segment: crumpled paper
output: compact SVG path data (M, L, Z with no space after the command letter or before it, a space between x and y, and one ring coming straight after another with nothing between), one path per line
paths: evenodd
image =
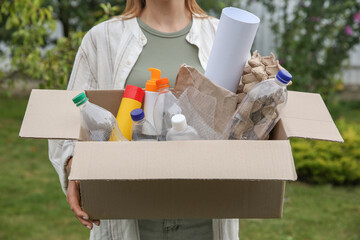
M238 95L212 82L194 68L185 64L180 67L175 84L174 90L173 91L175 95L179 96L189 87L194 87L202 93L216 98L216 102L214 117L214 130L219 133L222 133L232 116L236 109L238 102ZM206 111L206 109L201 109L201 111Z

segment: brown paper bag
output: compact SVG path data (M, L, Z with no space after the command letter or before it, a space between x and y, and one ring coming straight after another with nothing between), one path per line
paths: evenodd
M201 92L216 98L215 119L215 129L218 133L222 133L236 109L238 101L238 98L236 94L212 82L194 68L185 64L180 67L175 84L174 90L173 90L176 95L179 96L185 91L187 87L194 87Z

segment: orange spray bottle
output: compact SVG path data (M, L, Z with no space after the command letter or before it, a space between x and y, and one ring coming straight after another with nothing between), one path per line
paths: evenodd
M154 121L153 114L155 102L159 94L158 89L155 81L161 78L161 72L159 69L153 68L149 68L150 73L151 71L151 76L150 80L147 81L145 88L144 110L146 120L149 121L154 127Z

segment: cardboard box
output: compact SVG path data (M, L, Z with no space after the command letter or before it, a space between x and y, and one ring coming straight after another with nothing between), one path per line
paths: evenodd
M80 180L82 207L93 219L145 218L278 218L282 217L286 181L293 181L297 179L289 138L294 137L316 139L340 142L344 142L319 94L314 94L289 91L288 102L281 119L273 131L269 141L236 141L232 140L214 141L132 142L92 142L80 141L76 144L71 174L69 178L73 180ZM20 137L55 139L76 139L81 140L79 111L70 100L81 91L41 90L32 90L20 132ZM91 101L107 109L116 116L123 90L95 90L85 92Z

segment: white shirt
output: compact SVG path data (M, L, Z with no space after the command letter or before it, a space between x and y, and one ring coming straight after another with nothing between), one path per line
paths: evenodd
M135 18L123 21L119 17L97 25L90 30L84 37L77 53L68 86L68 90L84 90L95 89L99 90L112 89L123 89L128 75L133 67L147 41ZM206 68L218 23L218 19L210 18L203 19L193 16L193 24L186 38L189 43L198 46L198 56L203 69L207 69ZM137 220L102 220L99 228L95 224L90 236L90 240L105 240L109 239L120 240L140 240ZM65 169L68 159L73 155L74 145L73 141L69 140L49 140L49 158L59 176L62 188L65 194L67 189L68 179ZM214 240L233 240L238 239L238 233L239 223L237 219L213 219L213 226Z

